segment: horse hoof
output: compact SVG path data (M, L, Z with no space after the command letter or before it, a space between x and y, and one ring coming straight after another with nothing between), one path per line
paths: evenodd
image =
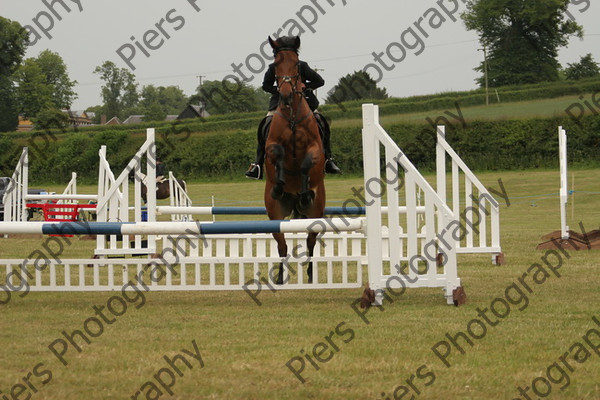
M272 188L271 193L271 197L276 200L281 200L283 197L284 192L283 187L276 186Z
M309 192L302 193L298 201L298 207L302 214L303 213L309 209L312 205L314 201L315 195L316 194L312 191L307 191Z

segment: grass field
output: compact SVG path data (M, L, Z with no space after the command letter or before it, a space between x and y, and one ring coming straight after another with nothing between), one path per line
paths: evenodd
M489 106L482 105L478 106L461 107L460 105L447 109L434 110L423 112L397 114L381 117L381 121L382 125L391 124L402 122L425 122L427 118L434 118L434 116L444 116L453 124L458 124L462 123L461 118L464 118L465 124L474 120L491 120L545 118L559 116L564 116L566 111L573 103L577 103L581 101L577 96L564 96L564 97L515 102L500 103L496 103L494 98ZM362 126L362 119L345 119L335 121L335 126L339 127ZM590 110L586 110L586 115L592 114ZM577 116L576 110L570 111ZM585 95L584 98L589 98L589 95ZM452 113L452 116L446 113L447 112Z
M542 235L560 228L558 205L558 171L488 172L478 175L485 185L496 187L501 178L511 202L501 208L502 246L507 259L504 266L492 266L488 255L460 255L459 273L468 296L467 304L458 308L446 305L440 289L411 290L365 315L368 324L349 306L360 294L357 290L264 292L260 308L244 292L148 293L128 304L127 310L87 344L79 336L74 339L81 351L70 343L65 355L66 367L48 348L66 333L83 329L84 322L97 314L93 307L103 308L115 293L32 293L0 306L0 391L6 396L12 389L18 399L52 399L129 399L141 390L140 398L170 397L166 389L156 380L171 381L164 356L171 358L184 353L192 368L187 368L181 359L175 362L182 375L173 374L172 399L500 399L527 398L519 395L518 387L536 387L527 391L530 398L600 399L600 327L591 319L594 315L600 322L600 292L596 251L557 252L563 264L556 274L524 278L532 290L519 296L514 286L533 263L559 265L557 257L535 249ZM574 208L569 207L569 226L578 231L580 220L587 231L600 228L598 170L578 170L573 173L575 184ZM190 192L197 205L208 205L212 193L219 205L261 205L263 185L256 182L190 184ZM0 239L0 258L15 258L40 246L42 238ZM362 185L359 179L337 178L328 180L328 194L332 205L351 196L351 187ZM92 251L94 243L76 240L66 251L65 256L83 256ZM497 298L511 299L509 314L497 319L486 310L493 304L501 311ZM462 337L453 346L446 334L451 336L472 331L472 346ZM450 348L447 367L431 349L445 350L444 340ZM302 384L286 366L286 362L299 369L303 358ZM473 323L485 311L495 326ZM593 327L599 331L588 336L596 351L581 338ZM318 343L332 343L327 351ZM199 351L203 363L193 357ZM0 290L0 302L6 299Z

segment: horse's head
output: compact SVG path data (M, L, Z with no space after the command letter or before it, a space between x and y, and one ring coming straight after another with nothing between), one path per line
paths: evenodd
M275 72L280 99L280 103L286 106L291 106L293 98L295 93L302 93L302 88L303 84L300 75L298 51L301 44L300 37L296 36L290 37L281 37L274 41L270 36L269 42L274 51L275 65Z

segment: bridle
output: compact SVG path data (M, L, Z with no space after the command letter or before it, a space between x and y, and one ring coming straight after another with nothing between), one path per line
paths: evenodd
M289 126L292 132L292 154L295 159L296 157L295 141L296 130L296 126L309 117L311 113L310 111L298 120L297 115L302 105L302 99L304 95L302 91L297 89L298 83L301 79L300 70L300 61L298 61L296 65L296 75L275 75L278 91L280 93L279 104L280 107L290 108L289 117L278 110L274 112L285 119L289 122ZM286 104L282 101L281 88L283 85L289 83L292 87L292 99L291 104ZM297 104L296 110L292 107L293 101L293 97L297 95L300 96L300 100ZM296 52L296 49L290 48L281 48L276 51L276 54L282 51L292 51Z
M292 90L292 95L302 95L301 91L297 90L298 83L301 78L300 71L300 60L296 64L296 75L275 75L278 90L279 94L283 85L287 83L291 84ZM296 50L292 48L282 48L277 50L276 54L282 51L292 51L296 52ZM280 105L281 103L281 95L280 97Z

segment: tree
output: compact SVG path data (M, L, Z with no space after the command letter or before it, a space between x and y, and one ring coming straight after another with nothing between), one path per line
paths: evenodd
M144 86L140 94L141 99L139 106L144 110L149 110L152 106L156 110L160 109L165 115L172 114L179 114L185 107L188 103L188 98L180 88L176 86L163 87L163 86L156 87L153 85L147 85L149 86ZM146 111L143 113L147 115Z
M18 108L16 102L13 81L7 76L0 74L0 132L7 132L16 130L18 126Z
M69 79L65 63L59 55L48 50L44 50L37 58L27 58L14 74L13 78L17 85L16 92L18 103L19 113L28 118L34 118L42 111L48 109L70 109L72 103L77 96L73 89L76 82Z
M348 74L340 79L337 85L330 90L325 100L326 104L336 104L347 101L366 99L384 99L389 97L385 88L378 88L376 81L372 79L368 73L363 71L355 71L354 73Z
M16 22L0 17L0 47L0 75L5 76L11 75L20 64L22 60L29 42L27 31L17 22Z
M67 114L55 108L47 108L40 111L34 121L36 129L42 129L46 130L53 129L59 129L62 131L66 131L70 123L70 119Z
M147 108L144 108L144 122L157 121L164 121L167 115L167 114L164 110L159 103L154 103Z
M577 80L590 77L594 77L600 75L600 69L599 64L594 61L591 52L581 58L579 63L568 63L568 67L565 69L565 73L566 79L571 80Z
M87 108L85 111L87 112L91 112L95 114L95 116L92 120L92 123L96 124L100 124L101 123L101 119L104 111L104 107L100 105L95 105L97 106L92 106Z
M566 13L570 0L548 0L540 1L518 0L470 0L467 4L467 11L461 15L468 30L475 30L479 35L481 45L488 49L488 75L489 85L493 87L499 86L542 82L559 80L560 65L557 59L558 48L568 44L568 39L574 35L582 37L583 31L581 26L566 17ZM477 71L484 72L484 61L477 69ZM479 77L478 81L483 87L484 77Z
M19 113L28 118L34 118L43 110L70 109L72 103L77 96L73 89L76 82L69 79L65 63L59 55L48 50L44 50L37 58L28 58L14 73L13 78L17 85L16 91Z
M27 32L19 23L0 17L0 132L16 130L18 123L18 111L15 96L14 84L11 77L15 70L20 65L29 42L29 37Z
M101 89L101 93L104 103L104 114L110 119L117 115L120 118L124 118L127 109L131 109L137 106L139 100L139 96L136 89L138 85L135 81L135 76L124 68L118 68L112 61L105 61L102 65L95 68L94 73L100 75L100 78L105 82Z
M268 108L269 95L260 89L257 89L241 81L232 82L227 79L222 81L206 81L198 88L198 92L189 99L190 103L201 101L205 106L207 111L212 114L221 114L237 112L247 112L265 110Z
M70 109L73 102L78 96L73 90L78 81L71 81L68 74L67 68L63 60L58 53L51 52L50 50L43 50L38 56L36 60L37 63L46 77L46 83L52 87L52 97L55 107L59 109Z
M45 109L54 108L52 95L53 87L47 84L47 78L38 64L35 60L30 58L25 61L14 74L14 78L18 85L16 89L16 93L18 101L18 112L26 118L32 118Z

